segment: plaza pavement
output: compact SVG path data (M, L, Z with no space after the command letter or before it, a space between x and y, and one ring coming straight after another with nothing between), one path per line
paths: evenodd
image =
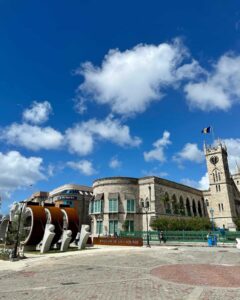
M115 299L122 299L165 299L169 300L174 299L222 299L226 300L240 299L240 251L235 248L224 248L220 247L212 248L205 247L167 246L155 246L151 248L141 247L128 247L101 246L92 249L62 253L39 255L28 254L28 259L17 262L8 262L0 261L0 299L10 300L15 299L21 300L30 299L38 300L43 299L59 300L74 299ZM213 273L216 268L224 268L218 273ZM216 286L207 284L209 281L215 282ZM195 272L194 267L199 267ZM204 273L198 274L199 270ZM226 275L223 281L222 276Z

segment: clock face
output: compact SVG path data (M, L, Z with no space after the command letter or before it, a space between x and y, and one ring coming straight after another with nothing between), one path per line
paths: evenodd
M215 165L218 163L219 159L217 156L213 156L210 158L210 162Z

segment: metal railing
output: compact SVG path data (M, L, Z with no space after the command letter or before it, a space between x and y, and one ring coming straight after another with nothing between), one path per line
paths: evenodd
M209 232L210 231L163 231L164 237L165 237L167 241L186 242L207 242L207 236ZM233 232L227 231L224 233L220 231L215 231L211 233L217 235L218 240L219 242L228 243L235 243L236 239L236 238L240 238L240 231ZM120 231L120 237L139 237L144 239L142 240L147 240L147 232L145 231L136 231L132 232ZM158 232L156 231L149 231L149 234L150 242L153 241L154 242L159 241Z

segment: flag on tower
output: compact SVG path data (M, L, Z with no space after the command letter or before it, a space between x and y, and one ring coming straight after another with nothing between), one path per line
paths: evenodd
M201 132L205 134L212 132L211 131L211 126L208 127L204 128L203 128Z

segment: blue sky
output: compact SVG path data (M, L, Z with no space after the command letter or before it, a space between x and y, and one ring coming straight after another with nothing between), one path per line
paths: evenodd
M117 1L82 0L78 1L12 1L0 0L0 100L1 104L0 117L0 193L3 199L2 211L7 212L10 202L21 200L38 190L50 190L65 183L91 184L94 179L107 176L129 176L136 177L154 175L201 188L207 188L206 168L202 151L203 139L212 142L212 136L201 136L201 129L210 125L214 126L215 135L225 141L228 147L230 167L233 172L240 153L239 121L240 105L240 6L238 1L154 1Z

